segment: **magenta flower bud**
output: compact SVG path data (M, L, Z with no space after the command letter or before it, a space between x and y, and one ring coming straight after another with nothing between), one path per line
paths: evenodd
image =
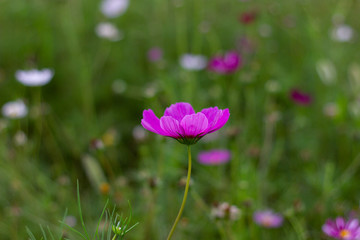
M199 112L197 114L189 103L182 102L173 104L165 110L164 115L159 119L151 109L145 110L143 112L143 118L141 121L142 126L146 129L157 134L173 138L183 144L190 145L194 144L205 135L216 131L223 127L228 120L229 116L230 116L229 109L222 110L217 107L213 107L204 109Z
M283 217L279 214L275 213L270 210L265 210L267 211L256 211L254 214L253 218L254 220L257 224L267 228L276 228L281 226L283 222Z
M209 62L209 69L214 72L221 74L230 74L236 71L240 66L242 61L240 55L233 51L229 52L228 52L223 56L218 55L213 57Z
M312 97L308 94L296 89L293 89L290 93L291 99L296 103L300 105L309 105L312 101Z
M200 152L198 155L198 162L199 162L206 165L218 165L226 163L231 159L231 153L229 150L221 149L212 149L214 150Z
M360 230L359 221L356 219L352 219L346 222L343 217L338 217L334 220L328 219L326 222L322 227L323 232L327 235L331 237L336 239L349 240L355 240L360 239Z

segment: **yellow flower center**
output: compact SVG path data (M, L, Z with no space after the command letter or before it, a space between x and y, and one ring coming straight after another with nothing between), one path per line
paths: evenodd
M268 227L272 226L273 222L272 218L269 216L264 216L262 221L263 225Z
M345 230L341 230L339 234L342 239L343 237L343 239L350 236L350 232L348 230L344 229Z

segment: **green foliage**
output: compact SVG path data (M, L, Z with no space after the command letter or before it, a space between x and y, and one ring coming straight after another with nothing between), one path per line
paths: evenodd
M108 204L107 200L98 221L94 235L90 237L83 219L83 215L81 207L80 195L79 182L77 182L77 199L79 215L81 223L82 228L82 232L73 227L66 224L65 219L67 214L66 212L64 218L61 222L61 225L59 231L60 235L57 239L61 240L64 239L64 240L68 239L64 233L63 226L70 230L76 237L75 239L93 240L110 240L110 239L114 240L118 238L123 239L125 235L135 227L139 223L136 223L130 227L129 225L131 221L132 216L132 212L130 202L129 203L130 211L130 215L124 219L122 214L120 215L115 212L116 211L115 206L111 213L107 210ZM55 240L54 235L48 226L46 229L47 233L44 229L42 225L40 225L42 235L41 240L47 240L49 235L50 240ZM31 240L37 240L32 232L27 226L26 230ZM100 232L99 229L101 224L103 224L103 228ZM114 234L110 231L112 230Z
M359 91L360 87L359 22L360 2L348 0L258 1L223 0L212 1L196 0L131 0L128 10L117 18L106 18L99 10L100 0L0 0L0 107L12 100L23 99L30 112L24 119L0 118L0 240L35 239L108 239L113 237L111 223L121 224L132 230L131 217L143 223L125 235L127 240L165 239L178 210L184 189L181 179L186 176L187 164L185 147L174 140L141 131L142 110L152 108L159 117L172 102L189 101L197 111L212 106L230 109L230 119L222 130L202 139L192 148L194 162L192 180L184 213L173 239L251 239L271 240L276 239L326 239L320 228L327 218L359 216L360 118ZM180 67L179 60L184 53L202 54L208 58L230 50L237 50L243 57L243 66L232 75L220 75L206 70L189 71ZM55 74L51 82L43 87L27 87L15 80L17 69L52 68ZM232 152L232 159L226 166L205 166L196 161L199 151L225 147ZM284 225L278 229L266 229L256 225L252 219L253 211L270 208L285 215ZM243 212L237 221L212 218L212 209L218 202L227 202L238 207ZM96 36L95 29L99 22L110 22L122 31L124 39L114 42ZM288 96L294 87L313 96L313 102L305 107L297 104ZM334 30L343 24L350 26L354 34L350 41L344 43L333 38ZM162 61L149 63L146 52L155 45L161 47L164 53ZM119 212L127 212L128 200L135 206L128 219L105 210L118 206ZM254 22L245 25L238 20L245 11L257 12ZM59 224L66 208L68 213L80 212L77 217L67 214ZM76 187L77 178L82 183L80 204L80 192ZM69 225L69 217L76 221Z

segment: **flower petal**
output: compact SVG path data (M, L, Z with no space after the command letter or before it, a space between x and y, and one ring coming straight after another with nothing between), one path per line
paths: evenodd
M208 129L211 129L216 124L218 120L222 115L222 110L218 109L218 107L211 107L209 108L203 109L201 112L207 117L208 121Z
M325 224L322 227L323 232L329 236L333 237L336 236L337 231L336 230L335 228L334 230L334 224L331 220L327 220Z
M184 133L181 127L180 126L178 121L174 118L170 116L164 116L160 118L160 125L162 129L165 133L165 135L170 137L177 138L181 138Z
M229 71L231 71L236 70L239 65L240 65L240 60L241 62L239 55L235 52L228 52L224 57L224 62Z
M212 127L207 130L207 133L210 133L216 131L224 126L228 120L230 115L229 110L230 109L223 109L225 110L220 110L221 112L221 116L220 116L216 119L213 121L217 120L216 121Z
M165 135L166 136L165 132L162 129L160 125L160 121L159 119L154 113L151 109L147 110L144 110L143 113L143 118L141 121L142 126L146 129L150 131L161 135Z
M170 116L177 120L179 122L187 115L194 114L195 112L191 105L191 104L184 102L181 102L173 104L165 110L164 116Z
M197 137L205 132L208 127L208 120L206 116L202 113L200 112L195 114L187 115L183 118L180 124L184 131L185 137Z
M336 221L336 225L339 230L342 230L345 226L345 220L343 218L339 217L337 217L335 221Z
M351 219L353 220L349 220L348 224L347 222L347 227L349 230L353 230L357 228L359 224L359 221L356 219Z

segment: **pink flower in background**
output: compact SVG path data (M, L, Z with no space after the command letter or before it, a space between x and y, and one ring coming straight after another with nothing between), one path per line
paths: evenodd
M194 144L205 135L218 130L225 125L230 115L229 109L222 110L217 107L212 107L201 110L201 112L195 113L193 108L189 103L181 102L173 104L165 110L164 115L159 119L151 109L145 110L143 112L143 118L141 121L142 126L146 129L157 134L173 138L183 144L190 145Z
M309 105L312 101L312 97L308 94L296 89L292 89L290 93L291 99L298 104L303 105Z
M283 217L279 214L275 213L270 210L265 210L267 211L256 211L254 214L253 218L255 222L259 225L263 226L267 228L276 228L281 226L283 222Z
M220 74L229 74L234 72L240 67L241 63L241 57L236 52L232 51L228 52L223 56L218 55L213 57L209 62L209 69Z
M255 11L250 11L242 13L239 19L243 24L249 24L253 22L256 18L257 14Z
M159 47L154 47L150 49L147 54L148 58L150 62L157 62L161 60L162 60L163 54L163 52L161 48Z
M349 240L355 240L360 239L360 230L359 221L356 219L352 219L346 222L343 217L338 217L334 220L328 219L324 225L322 227L323 232L327 235L334 238L338 239Z
M200 152L198 155L198 161L203 164L208 165L217 165L225 163L229 161L231 157L231 153L229 150L221 149L215 149L213 150Z

